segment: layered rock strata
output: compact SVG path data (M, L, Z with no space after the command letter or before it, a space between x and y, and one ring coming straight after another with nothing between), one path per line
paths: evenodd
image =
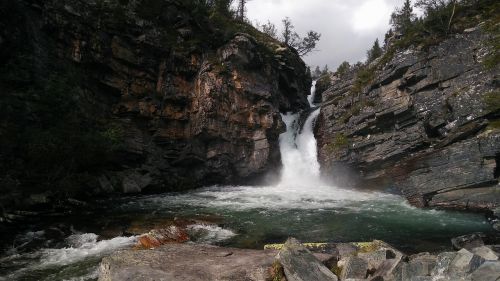
M483 60L492 51L487 42L493 35L483 32L479 27L457 35L426 51L412 49L397 53L382 69L374 73L374 80L357 93L353 90L356 77L353 72L341 78L335 77L330 88L321 94L323 103L316 131L318 137L319 157L323 175L341 185L372 186L382 188L398 188L412 205L475 210L491 210L500 205L499 173L500 167L500 132L498 125L500 93L498 89L498 68L488 69L483 65Z

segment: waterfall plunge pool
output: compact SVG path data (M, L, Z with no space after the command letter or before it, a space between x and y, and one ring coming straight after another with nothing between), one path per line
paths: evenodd
M214 186L183 193L130 197L101 201L92 210L58 217L44 217L25 225L22 234L0 233L3 241L9 245L2 250L0 257L0 280L68 280L75 281L96 280L98 265L102 257L120 249L131 248L136 242L136 236L123 237L123 230L135 223L180 218L216 221L216 225L197 224L190 226L195 242L245 248L262 249L264 244L284 242L290 235L306 242L341 242L383 240L408 253L426 251L437 251L451 248L450 237L476 232L494 232L483 215L457 212L419 209L412 207L401 197L390 193L345 189L327 184L320 179L315 139L313 133L314 122L319 113L318 108L309 115L301 129L298 120L300 115L288 113L282 116L288 130L279 137L283 166L281 182L275 185L258 187L244 186ZM65 237L49 238L47 232L55 226L63 225L70 228L72 233ZM312 106L314 87L308 99ZM110 237L110 230L120 230Z

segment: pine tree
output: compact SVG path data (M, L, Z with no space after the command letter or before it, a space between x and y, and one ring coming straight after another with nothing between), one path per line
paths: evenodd
M246 12L246 3L250 0L238 0L237 16L239 20L243 22L245 20Z
M371 49L367 51L367 62L369 63L373 61L377 58L381 56L383 52L382 48L380 46L378 38L377 38L374 43L374 44Z
M321 75L321 71L319 66L316 66L315 70L314 71L312 76L314 77L312 78L319 78Z
M413 11L413 7L410 0L405 0L405 1L402 7L395 10L391 16L391 24L394 28L395 31L400 33L405 34L410 27L412 23L416 18L416 16Z
M321 75L325 75L329 74L329 70L328 65L325 65L322 71Z
M337 69L336 72L338 76L342 76L346 74L349 70L350 69L350 65L349 62L345 61L341 63Z

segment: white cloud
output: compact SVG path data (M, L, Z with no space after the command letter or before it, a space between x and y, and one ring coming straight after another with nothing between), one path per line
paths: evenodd
M389 6L384 0L369 0L364 3L357 9L354 12L353 19L351 23L355 31L361 32L365 32L376 31L381 29L386 30L388 27L388 19L392 13L393 7Z
M376 38L382 39L389 26L390 15L395 6L400 6L404 0L285 0L250 0L247 5L248 11L248 18L253 22L266 23L268 19L281 29L281 20L288 16L292 21L298 33L302 35L309 30L314 30L322 34L318 47L318 51L304 57L305 62L312 66L328 64L331 69L335 68L344 60L354 63L365 58L367 48L370 48Z

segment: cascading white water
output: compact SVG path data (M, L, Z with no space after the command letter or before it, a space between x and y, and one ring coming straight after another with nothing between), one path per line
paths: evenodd
M314 102L316 89L316 85L317 81L315 79L312 83L311 92L309 96L307 97L310 107L314 107Z
M299 119L300 113L292 114L293 113L282 114L282 118L286 125L287 130L284 134L280 135L280 150L282 157L282 161L283 167L281 180L279 186L298 186L302 187L313 186L317 186L321 184L320 175L320 166L317 159L317 143L313 131L315 121L320 112L319 108L310 113L302 128L300 128ZM316 81L313 81L310 94L307 98L311 107L314 107L313 101L315 94L315 89Z
M320 166L317 160L317 155L316 140L313 133L313 124L318 115L320 110L316 108L308 117L301 131L298 124L299 114L291 114L281 115L287 127L287 131L280 136L280 149L282 157L283 168L281 177L280 186L298 186L302 187L311 186L316 186L320 184Z

